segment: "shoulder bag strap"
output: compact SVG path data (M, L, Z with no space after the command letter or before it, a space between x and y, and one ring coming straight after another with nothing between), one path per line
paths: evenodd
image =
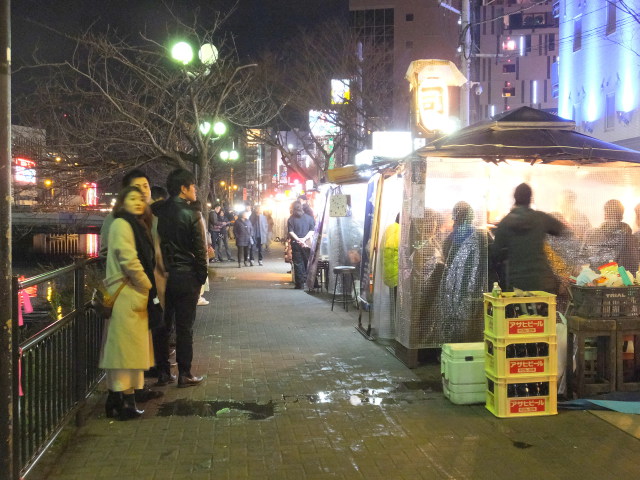
M127 283L127 278L125 277L121 284L118 288L115 294L112 298L112 302L111 300L112 305L116 303L115 302L118 296L124 287Z

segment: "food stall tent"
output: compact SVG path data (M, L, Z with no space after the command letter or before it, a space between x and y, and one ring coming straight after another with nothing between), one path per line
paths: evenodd
M482 341L482 292L487 290L493 273L488 262L489 226L498 222L513 206L513 189L522 182L530 183L534 193L532 207L558 216L571 227L572 236L549 240L549 254L555 258L553 265L559 277L578 267L589 257L584 251L585 235L604 221L603 205L610 199L619 200L625 208L624 221L636 231L635 207L640 204L640 153L576 132L575 122L529 107L521 107L435 140L419 150L404 165L401 223L397 317L394 332L395 354L411 367L418 363L418 350L439 347L445 343ZM576 222L578 218L582 221L579 229Z

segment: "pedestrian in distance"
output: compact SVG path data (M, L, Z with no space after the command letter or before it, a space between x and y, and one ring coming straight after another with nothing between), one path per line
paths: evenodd
M266 244L268 240L268 224L266 216L262 213L262 209L260 205L256 205L253 209L250 218L253 230L253 242L254 244L251 250L250 261L254 261L254 250L256 253L259 267L263 265L263 244Z
M211 237L213 247L217 255L213 257L212 261L222 262L226 261L223 257L223 248L224 246L227 259L232 260L231 256L228 249L228 245L225 236L227 227L229 222L226 220L220 204L215 204L213 208L209 213L209 230Z
M107 254L105 286L111 297L115 297L112 313L106 324L106 336L101 352L99 367L106 370L106 381L109 392L105 406L106 417L127 420L141 416L145 412L136 408L135 391L144 388L144 372L153 365L153 345L148 320L149 302L159 303L154 278L155 254L150 229L143 219L147 206L146 200L141 190L134 186L127 186L119 193L114 209L114 219L109 229L109 249Z
M192 173L184 169L178 169L171 172L167 179L167 189L170 196L165 202L159 202L153 205L154 211L158 217L158 231L165 267L168 273L166 296L165 324L161 330L161 340L157 356L159 375L157 385L162 386L175 382L175 377L171 374L169 358L169 341L172 323L175 319L176 341L176 359L178 366L178 384L180 388L199 385L203 381L203 377L193 375L191 370L193 355L193 326L196 316L196 310L201 288L208 276L208 265L205 229L201 214L189 205L197 199L195 179Z
M309 240L313 237L315 226L315 221L312 216L304 212L302 204L297 201L292 204L292 214L287 222L289 236L291 240L291 245L292 259L294 271L295 289L302 289L306 282L307 270L307 265L310 253L310 249Z
M254 265L252 260L250 262L250 250L252 247L254 234L252 225L249 219L249 212L245 209L235 221L233 231L236 242L237 252L238 268L241 268L243 261L245 267Z

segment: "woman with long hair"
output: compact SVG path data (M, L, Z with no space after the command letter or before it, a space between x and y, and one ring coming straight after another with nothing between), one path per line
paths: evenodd
M144 371L153 366L153 349L148 320L149 303L158 303L154 277L155 255L152 238L148 225L144 220L147 208L142 192L135 186L127 186L119 192L114 209L114 220L109 231L105 286L111 296L116 296L111 316L107 321L105 338L99 366L106 370L106 379L109 392L105 407L106 416L125 420L141 416L145 412L136 407L134 390L144 388Z

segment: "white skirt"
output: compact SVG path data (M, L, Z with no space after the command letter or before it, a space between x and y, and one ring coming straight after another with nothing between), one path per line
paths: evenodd
M144 371L140 369L106 369L106 381L108 389L115 392L120 392L132 389L138 390L144 388Z

